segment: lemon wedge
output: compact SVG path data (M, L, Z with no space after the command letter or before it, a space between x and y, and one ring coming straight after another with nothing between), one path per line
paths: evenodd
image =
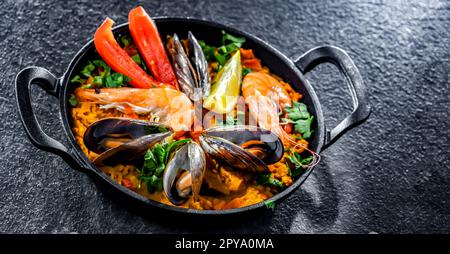
M221 114L227 113L231 112L234 108L237 102L238 97L240 92L240 88L242 76L242 70L240 53L239 49L228 61L224 66L219 72L216 77L211 87L210 95L205 99L203 103L203 107L207 109L215 112Z

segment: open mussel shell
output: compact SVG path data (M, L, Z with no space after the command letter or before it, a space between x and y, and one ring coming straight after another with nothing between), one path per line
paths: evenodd
M88 149L96 153L101 154L92 162L97 166L133 163L149 149L154 145L172 134L171 130L168 126L157 123L125 118L105 118L91 124L87 129L84 135L84 143Z
M225 139L218 137L205 135L199 136L200 143L204 151L216 159L220 162L240 170L256 173L268 173L269 171L267 165L260 159L251 153L247 151L239 146Z
M200 45L191 32L188 33L188 47L189 55L187 54L185 49L177 34L174 35L168 44L168 49L172 59L176 76L182 90L191 100L196 101L206 98L209 94L210 88L210 78L208 70L208 64Z
M190 32L188 33L189 49L191 62L195 67L197 79L197 87L201 92L201 97L204 99L209 96L211 84L210 77L208 69L208 63L201 47L194 35Z
M92 123L86 130L83 138L85 146L91 151L100 154L112 148L118 147L123 144L147 135L158 133L164 133L170 131L170 127L158 123L126 118L105 118Z
M122 144L114 148L112 148L102 153L93 161L94 165L98 166L102 166L106 165L113 166L119 164L133 164L136 160L144 155L146 151L172 134L172 132L168 131L163 133L156 133L144 136Z
M163 176L163 188L166 195L170 202L176 205L182 205L192 194L194 197L199 194L206 165L206 161L204 152L198 144L193 141L182 146L172 153Z
M240 125L234 126L221 126L208 129L204 131L204 135L221 138L230 142L242 148L261 160L268 165L278 162L283 157L284 149L281 139L274 133L268 130L256 126Z
M195 72L194 68L193 68L181 42L177 34L173 35L171 42L168 46L169 52L172 58L175 73L177 77L179 85L184 93L192 100L197 100L199 99L197 95L194 91L197 85L196 75L194 76Z

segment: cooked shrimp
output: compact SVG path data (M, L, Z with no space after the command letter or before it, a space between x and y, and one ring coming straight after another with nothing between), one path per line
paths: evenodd
M136 114L145 114L150 113L158 119L160 123L166 124L174 129L174 131L190 131L193 123L193 116L194 108L192 103L188 97L183 93L177 90L169 88L152 88L148 89L126 88L104 88L98 93L93 89L85 89L77 88L74 93L79 102L91 102L101 104L104 109L113 108L126 113L132 112Z
M292 101L288 93L281 83L278 80L266 73L260 72L253 72L246 75L242 83L242 92L250 112L257 122L260 127L270 130L277 134L283 142L284 146L289 146L291 144L296 144L295 140L280 126L279 117L279 108L291 107Z

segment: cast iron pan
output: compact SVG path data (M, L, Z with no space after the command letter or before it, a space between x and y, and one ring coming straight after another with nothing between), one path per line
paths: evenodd
M185 18L154 18L162 38L175 32L182 38L186 37L188 31L192 31L198 39L204 40L209 44L216 45L220 44L221 31L224 30L232 34L245 37L246 41L243 47L253 49L256 56L262 60L263 64L290 84L304 96L303 102L307 104L309 110L315 117L313 136L310 139L310 148L318 153L334 142L346 131L367 119L370 113L370 108L367 92L362 80L360 73L350 58L342 49L332 46L323 46L312 49L293 61L265 42L252 35L214 22ZM73 73L79 73L82 64L94 54L94 45L92 39L76 54L62 77L57 78L47 70L39 67L28 67L20 71L17 76L15 82L17 104L21 120L31 142L40 149L59 155L73 168L89 175L102 187L120 201L139 210L146 210L157 207L173 212L202 215L220 215L241 213L260 208L265 206L263 202L245 207L227 210L197 210L174 207L150 200L116 183L90 162L75 141L71 128L71 122L69 98L75 88L69 84L69 80ZM334 128L326 128L320 103L314 90L303 75L318 65L327 62L335 64L346 79L353 102L353 112ZM44 133L36 119L32 108L30 91L32 85L38 85L49 94L59 99L59 110L62 126L72 147L67 147ZM302 184L311 172L311 167L288 188L268 200L278 202L290 194ZM128 23L114 27L114 33L128 33Z

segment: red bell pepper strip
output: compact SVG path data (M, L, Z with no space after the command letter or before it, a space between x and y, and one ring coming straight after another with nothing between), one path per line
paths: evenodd
M131 79L130 84L137 88L148 88L165 86L166 85L156 81L149 75L137 64L131 58L120 46L117 42L112 32L113 21L107 17L105 20L95 33L94 38L95 47L102 59L116 72L126 75Z
M134 41L146 64L149 68L154 78L159 81L171 85L179 90L177 79L164 47L156 26L154 22L140 5L129 12L129 28Z

